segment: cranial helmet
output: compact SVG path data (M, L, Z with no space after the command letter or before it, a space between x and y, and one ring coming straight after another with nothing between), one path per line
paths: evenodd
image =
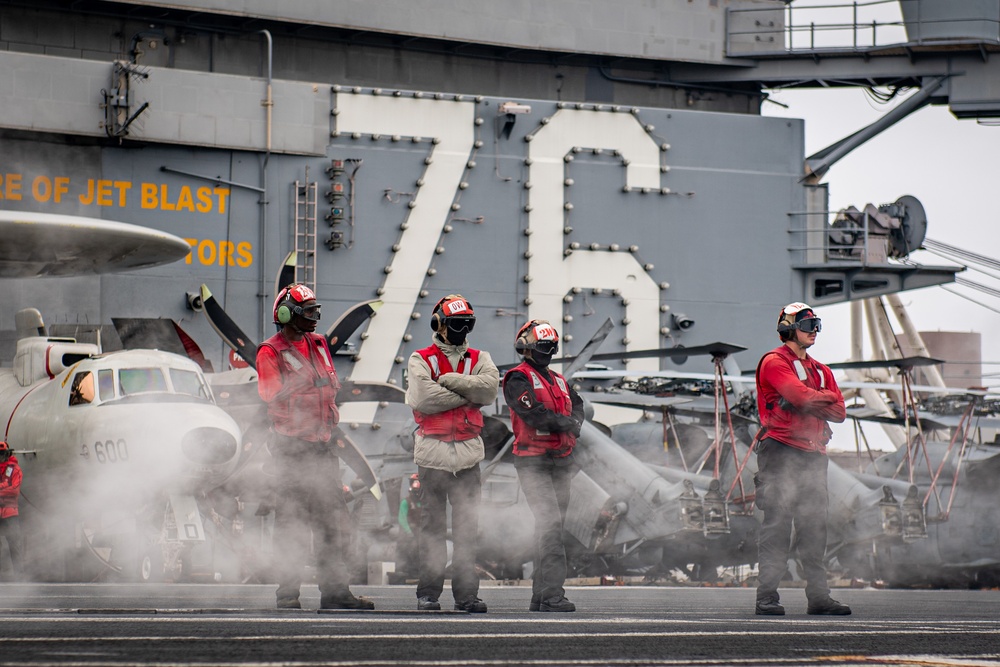
M780 312L777 324L777 331L782 340L789 340L792 336L792 331L796 329L811 333L821 331L821 320L815 314L811 306L800 302L796 302L787 305Z
M545 355L553 355L558 349L559 335L555 328L547 320L531 320L521 327L517 334L515 342L515 350L522 355L528 351L536 351Z
M314 316L306 316L303 304L310 301L316 302L316 295L306 284L296 283L283 288L278 294L273 305L273 318L275 323L281 325L289 323L294 315L298 315L310 321L319 321L319 314L318 309ZM315 304L316 309L320 308L319 304Z
M444 326L458 333L469 333L474 329L476 319L473 308L465 298L459 294L451 294L438 301L433 310L429 325L433 331L438 332Z
M9 451L10 451L10 449L8 443L4 441L0 441L0 452Z

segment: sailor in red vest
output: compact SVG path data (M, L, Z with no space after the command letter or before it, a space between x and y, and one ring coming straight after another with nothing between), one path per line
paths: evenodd
M511 411L511 420L515 438L513 449L520 485L535 518L535 551L532 595L529 610L548 612L575 612L575 605L566 598L564 586L567 573L566 554L563 542L563 526L569 501L571 480L578 470L572 452L584 420L584 406L581 398L562 375L547 368L558 348L559 334L546 320L531 320L518 331L514 349L525 359L520 365L507 372L503 381L504 398Z
M827 422L843 422L846 417L845 403L831 370L808 355L807 350L815 344L822 323L809 305L794 302L781 310L776 329L783 344L762 357L756 372L757 401L762 428L757 437L756 450L758 471L755 476L756 502L764 515L758 538L759 556L759 585L757 589L755 613L759 615L784 615L784 608L779 602L778 586L786 571L793 529L803 576L806 580L807 613L815 615L850 615L850 607L831 598L825 565L828 502L826 446L833 434Z
M478 597L479 581L475 566L481 486L479 465L484 457L484 446L480 433L484 422L480 407L496 401L499 382L499 372L488 352L471 348L466 338L476 325L473 308L463 296L452 294L441 299L433 309L430 325L434 332L431 345L412 354L408 362L407 405L412 408L417 427L414 437L414 460L418 467L422 506L418 544L420 561L417 597L419 610L439 610L447 559L446 522L446 503L451 502L453 551L452 564L452 590L456 610L485 613L488 606Z
M21 539L21 533L18 504L22 479L22 472L17 459L7 442L0 441L0 537L6 538L15 580L22 577Z
M303 567L312 542L315 553L317 580L321 594L320 607L324 609L374 609L372 601L353 596L349 589L349 575L345 560L348 548L350 520L342 488L339 460L335 453L334 429L340 419L335 400L340 386L326 339L315 332L320 316L320 307L312 290L304 284L294 284L280 290L273 307L274 323L280 327L278 333L262 343L257 351L258 391L265 402L272 425L268 448L274 461L275 491L274 560L278 575L277 608L301 609L299 598Z

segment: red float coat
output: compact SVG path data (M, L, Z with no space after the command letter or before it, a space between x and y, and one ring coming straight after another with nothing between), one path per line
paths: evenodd
M558 457L569 456L576 442L576 436L571 432L556 432L540 431L529 425L512 409L511 414L511 424L515 439L513 454L520 456L534 456L552 452ZM536 400L551 412L566 416L571 416L573 406L568 386L563 376L551 370L552 383L526 361L525 361L505 374L505 379L513 373L522 373L529 378Z
M484 422L482 413L478 407L471 405L463 405L443 412L428 414L413 410L414 418L418 426L418 433L425 437L430 437L443 442L465 441L477 437L483 428ZM480 351L469 347L466 354L460 361L458 369L453 369L447 357L437 345L432 345L416 352L424 359L431 371L431 379L436 382L442 374L454 372L468 376L478 363Z
M23 475L15 455L11 455L6 462L0 465L0 519L18 516L18 500Z
M802 450L824 453L831 434L827 421L842 422L846 419L845 402L830 369L808 356L800 360L786 344L764 354L758 365L756 376L758 408L762 426L766 429L763 436Z
M274 431L280 434L311 442L326 442L330 440L333 428L339 421L339 412L334 401L340 386L326 339L319 334L305 333L302 341L291 341L281 331L260 345L257 355L258 389L260 396L267 404Z

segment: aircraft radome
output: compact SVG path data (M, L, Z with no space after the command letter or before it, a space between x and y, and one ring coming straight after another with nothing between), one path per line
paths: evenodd
M89 275L146 268L183 259L190 251L190 244L176 236L145 227L79 216L0 210L0 238L4 238L0 250L0 278L19 278L45 276Z

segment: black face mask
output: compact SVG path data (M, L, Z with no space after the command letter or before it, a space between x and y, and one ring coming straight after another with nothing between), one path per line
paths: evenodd
M447 328L444 336L449 344L457 346L461 345L466 341L467 331L455 331L451 328Z
M555 353L543 354L537 350L533 350L531 353L531 360L537 365L541 367L547 367L551 361Z

